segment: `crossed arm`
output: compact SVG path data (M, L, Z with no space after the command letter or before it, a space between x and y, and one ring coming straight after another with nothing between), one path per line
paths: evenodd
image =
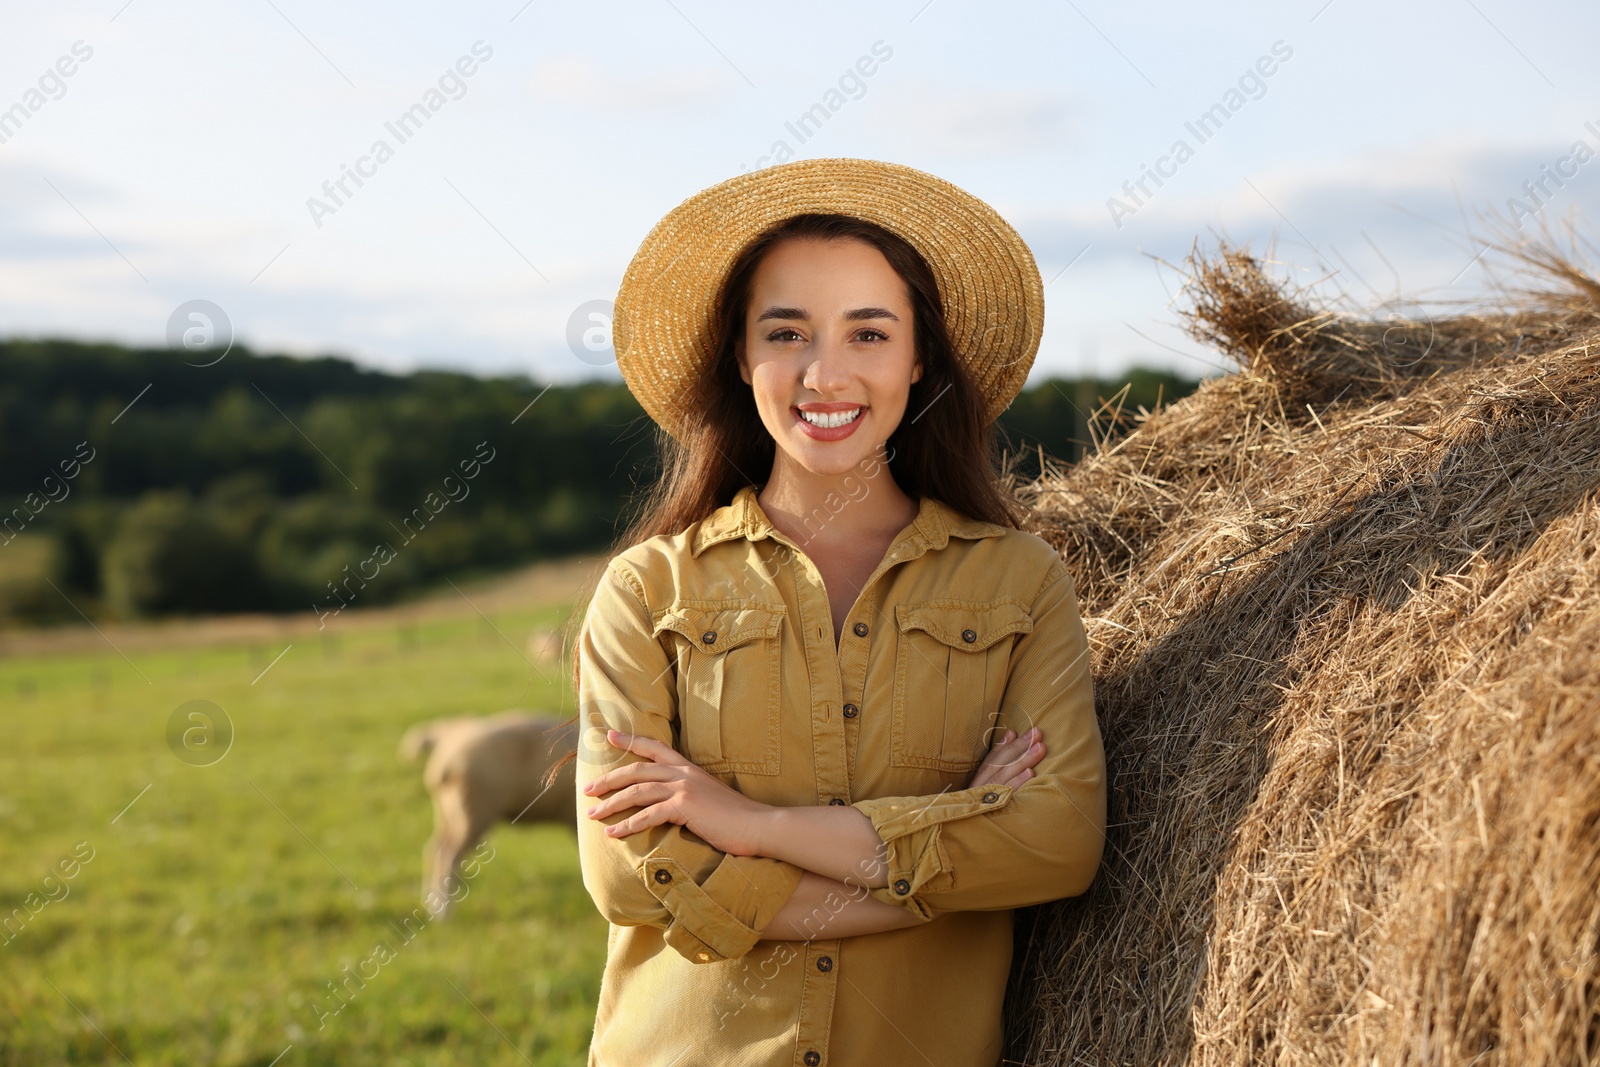
M663 823L679 823L719 850L735 856L763 856L787 861L804 870L793 894L761 933L766 939L803 940L816 936L815 915L826 912L829 937L853 936L918 925L922 921L903 908L870 897L865 890L886 886L885 844L866 813L847 805L788 807L763 804L732 789L662 741L608 729L607 742L643 758L599 775L582 787L585 795L611 794L587 809L587 817L599 820L634 807L637 812L604 828L608 837L624 837ZM1020 736L1010 729L975 771L967 787L986 785L1021 786L1045 752L1041 731L1035 728Z

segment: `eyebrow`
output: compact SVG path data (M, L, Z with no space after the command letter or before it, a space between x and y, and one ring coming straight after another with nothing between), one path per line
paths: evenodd
M860 321L876 319L887 319L898 322L898 316L884 308L874 307L863 307L846 312L843 317L847 321ZM757 322L773 319L807 319L810 315L803 309L799 308L774 306L766 309L756 318Z

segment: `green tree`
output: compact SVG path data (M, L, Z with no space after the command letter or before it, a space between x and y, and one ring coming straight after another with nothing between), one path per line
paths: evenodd
M125 514L104 558L103 576L108 605L117 614L125 616L231 611L257 606L263 597L260 573L248 542L220 522L212 509L196 503L186 490L153 490L146 493Z

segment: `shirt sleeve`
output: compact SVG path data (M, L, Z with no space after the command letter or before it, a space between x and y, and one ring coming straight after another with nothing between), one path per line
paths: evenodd
M638 810L630 807L603 819L590 819L584 810L602 797L583 794L584 785L602 772L644 759L606 742L605 729L612 728L674 745L677 693L673 661L654 633L642 585L626 562L611 560L589 606L576 649L580 732L576 778L579 857L583 882L601 913L615 925L649 925L663 929L665 942L691 962L706 963L744 956L792 895L803 873L801 867L775 858L727 855L676 823L660 824L621 838L608 837L603 830Z
M1018 637L1000 709L997 736L1008 726L1020 733L1039 726L1047 750L1030 779L1018 787L991 785L918 797L887 797L855 802L883 839L889 884L868 891L876 899L901 906L926 921L942 911L1010 909L1081 894L1088 888L1099 865L1105 841L1106 777L1103 744L1095 714L1088 646L1070 573L1059 564L1034 602L1032 630Z

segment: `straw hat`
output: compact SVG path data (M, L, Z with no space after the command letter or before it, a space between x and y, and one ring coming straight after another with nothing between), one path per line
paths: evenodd
M713 358L718 319L717 297L724 279L744 246L772 225L801 213L847 214L873 222L903 238L926 259L936 280L953 346L987 402L987 421L995 419L1021 390L1038 349L1043 321L1043 287L1033 255L1016 231L988 204L940 178L902 165L865 159L838 158L796 161L744 174L707 188L674 207L646 236L625 272L615 301L612 335L618 366L627 384L651 418L681 441L695 385Z

